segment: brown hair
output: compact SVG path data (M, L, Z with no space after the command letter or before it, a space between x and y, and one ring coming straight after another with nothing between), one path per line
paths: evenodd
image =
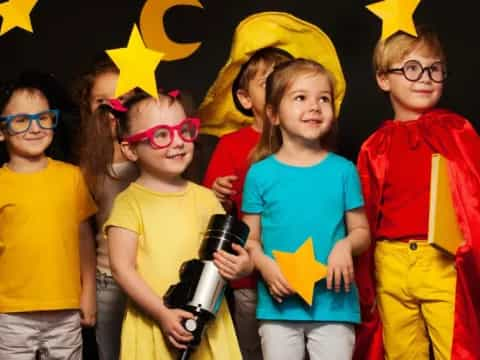
M285 94L296 79L302 75L323 75L327 77L330 85L332 99L334 98L335 81L333 75L322 65L314 61L301 58L285 62L275 67L274 71L268 76L266 84L266 118L260 140L250 157L251 162L257 162L278 151L282 145L282 136L280 126L272 125L271 116L277 114L279 110L280 104ZM328 149L333 149L334 147L337 130L337 123L336 120L328 133L320 139L322 146ZM331 105L334 112L333 100Z
M239 72L232 85L232 94L236 108L247 116L253 116L251 109L245 109L238 99L236 94L239 89L247 90L249 83L256 75L260 67L260 64L264 64L269 70L270 67L278 65L283 62L293 60L293 56L283 49L272 47L266 47L258 50L251 56L247 62L243 64Z
M96 79L101 75L109 73L119 74L118 69L109 57L105 56L94 62L90 69L77 80L74 86L73 93L73 97L79 107L81 119L80 130L76 141L79 163L89 187L94 194L103 187L97 185L102 184L105 176L116 177L112 172L111 166L113 161L115 134L112 134L112 115L107 106L101 106L92 113L91 108L91 93Z
M403 32L399 32L391 36L384 40L379 40L376 45L373 55L373 66L375 74L382 74L387 72L391 68L393 64L400 61L417 48L423 49L429 55L439 57L442 62L446 62L446 56L440 41L436 33L431 29L425 26L417 26L417 37L412 36Z

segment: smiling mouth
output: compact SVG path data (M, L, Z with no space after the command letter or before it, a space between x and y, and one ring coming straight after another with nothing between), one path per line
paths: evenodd
M430 94L434 91L430 90L414 90L415 93L424 94Z
M31 141L39 141L44 139L46 137L39 137L37 138L27 138L24 140Z
M178 154L167 155L166 158L169 159L181 159L185 157L186 155L186 153L176 153Z
M308 124L319 125L323 123L323 121L319 119L305 119L307 120L303 120L301 121Z

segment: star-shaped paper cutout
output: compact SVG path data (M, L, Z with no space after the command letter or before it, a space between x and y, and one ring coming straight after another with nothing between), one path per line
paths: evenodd
M383 40L399 31L402 31L413 36L417 36L415 25L413 19L413 14L421 0L386 0L365 6L365 7L383 20L381 40Z
M313 296L315 284L318 281L326 277L327 273L327 267L323 264L315 259L312 237L309 237L294 253L290 253L274 250L272 253L282 272L291 287L300 295L303 300L311 306L313 301Z
M118 49L106 50L106 52L119 69L120 73L116 89L115 96L117 97L126 93L136 87L140 88L151 95L157 97L158 93L155 76L155 70L158 65L164 56L164 53L159 52L146 48L137 26L134 24L127 47Z
M2 24L0 30L0 36L4 34L14 28L17 27L23 28L25 31L33 32L30 18L30 14L33 8L39 0L11 0L0 4L0 17L2 17Z

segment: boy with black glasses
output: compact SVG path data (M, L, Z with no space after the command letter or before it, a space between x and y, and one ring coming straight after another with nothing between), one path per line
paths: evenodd
M450 111L436 108L442 93L447 73L445 55L437 35L427 29L418 29L418 38L400 32L377 44L374 54L374 65L378 87L388 94L394 113L393 121L388 121L364 142L359 155L358 164L373 239L377 240L371 247L371 251L361 259L362 263L357 270L364 320L359 336L358 358L382 359L382 339L385 351L385 359L428 360L433 355L435 359L478 359L480 352L477 342L480 337L480 292L477 287L480 281L480 144L478 136L469 121ZM430 184L432 157L433 153L441 153L448 161L448 171L454 207L465 241L458 249L454 258L427 244L429 218Z

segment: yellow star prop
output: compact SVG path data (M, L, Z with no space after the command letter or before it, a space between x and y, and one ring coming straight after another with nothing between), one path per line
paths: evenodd
M399 31L401 31L417 37L417 34L413 19L413 14L415 10L420 2L420 0L385 0L366 6L368 10L369 10L382 19L383 22L382 27L382 34L381 39L383 40Z
M23 29L32 33L33 31L30 19L30 14L33 8L39 0L12 0L0 4L0 15L2 18L2 24L0 30L0 36L4 34L14 28L17 27L23 28Z
M158 65L164 56L164 53L159 52L146 48L139 31L136 25L134 25L126 48L106 50L106 52L119 69L120 73L116 89L115 96L117 97L126 93L136 87L140 88L154 97L158 96L155 74L155 70Z
M292 287L310 306L312 305L314 288L316 282L326 277L327 273L327 267L323 264L317 261L314 254L312 238L310 236L294 253L290 253L274 250L272 254L279 265L282 272L288 282Z

